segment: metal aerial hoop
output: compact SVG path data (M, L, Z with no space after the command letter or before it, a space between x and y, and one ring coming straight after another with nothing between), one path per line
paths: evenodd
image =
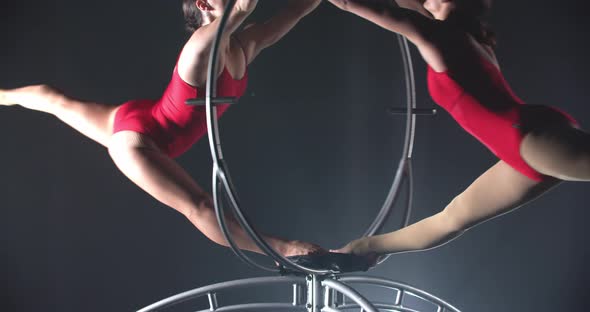
M240 207L239 200L229 174L228 168L223 156L217 118L216 104L236 103L236 98L216 98L216 77L220 45L229 16L237 0L228 0L210 55L205 99L188 100L187 105L205 105L208 134L213 162L212 183L215 209L220 227L231 248L238 257L251 266L273 273L289 274L286 276L237 280L203 287L176 295L139 310L138 312L157 311L188 300L207 296L210 308L204 311L285 311L336 312L357 309L367 312L390 311L419 312L405 305L404 298L412 296L430 303L435 307L437 312L459 312L459 310L442 300L423 291L404 284L380 278L356 276L343 277L337 276L345 272L332 268L317 268L303 265L281 255L265 242ZM431 115L437 111L416 108L414 75L410 50L406 39L398 35L405 71L407 105L405 109L391 108L390 113L406 115L406 129L403 152L392 185L384 203L376 218L365 232L365 236L371 236L381 230L395 203L405 176L408 180L408 198L404 218L404 227L409 223L412 201L412 177L411 162L415 133L416 115ZM218 302L217 295L219 291L267 285L287 284L292 286L292 303L254 303L240 304L221 307ZM270 267L257 263L238 248L227 226L223 196L225 198L240 225L262 251L279 264L280 268ZM362 284L374 287L380 287L392 291L393 303L372 303L349 284ZM348 304L346 297L352 301Z

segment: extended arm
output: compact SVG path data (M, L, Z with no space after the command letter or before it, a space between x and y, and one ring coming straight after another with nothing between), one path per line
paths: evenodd
M340 9L350 12L376 24L381 27L404 36L417 45L423 42L425 35L430 31L433 26L433 22L428 18L413 10L397 7L392 3L385 1L349 0L327 0Z
M188 41L184 47L178 62L178 72L182 79L188 83L195 86L203 86L206 81L208 62L211 49L221 22L221 16L210 23L196 30ZM220 51L224 51L227 46L230 37L253 11L257 4L258 0L238 0L231 13L228 20L221 43ZM220 65L224 64L223 53L221 53L218 64L219 73L224 68Z
M304 17L311 12L320 4L321 0L290 0L287 5L282 10L267 21L263 23L255 24L251 25L237 35L244 46L244 48L250 64L262 50L274 44L282 38Z

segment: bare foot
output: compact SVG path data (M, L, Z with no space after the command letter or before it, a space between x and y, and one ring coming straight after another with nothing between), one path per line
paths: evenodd
M311 243L300 241L289 241L286 245L281 253L285 257L305 255L314 254L320 254L327 253L327 251L321 247L317 245Z
M12 105L8 103L8 99L7 92L4 90L0 90L0 105Z
M5 106L12 106L17 105L16 101L14 98L15 91L19 91L21 89L8 90L0 89L0 105Z
M367 247L367 243L368 241L364 239L358 239L348 243L348 244L343 247L339 249L329 251L336 253L353 254L361 256L370 253Z
M8 90L0 89L0 105L6 106L21 105L27 108L44 111L42 108L48 102L59 98L60 94L55 91L51 88L45 85L34 85Z
M376 266L385 256L376 253L368 250L367 243L369 242L365 239L359 239L349 243L345 246L339 249L329 251L334 253L351 254L360 256L365 258L371 267Z

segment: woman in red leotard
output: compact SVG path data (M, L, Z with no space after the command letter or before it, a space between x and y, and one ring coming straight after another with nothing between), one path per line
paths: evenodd
M590 134L579 129L576 121L566 114L552 107L526 104L513 93L503 76L493 50L495 42L494 35L481 19L491 6L491 0L397 0L397 6L390 1L344 0L328 0L336 6L366 19L386 29L403 35L416 45L428 66L428 88L434 101L448 111L461 126L497 155L500 161L475 180L466 190L457 196L439 213L400 230L386 234L352 241L337 252L351 253L362 255L379 255L432 249L450 241L476 225L517 208L539 196L563 180L572 181L590 181Z
M206 132L204 109L184 105L187 99L204 96L207 73L209 54L227 0L184 0L183 8L188 28L192 34L182 50L168 87L159 100L135 100L116 107L92 102L82 102L71 99L46 86L30 86L12 90L0 90L0 105L19 105L26 108L51 114L93 140L105 146L116 165L128 178L156 199L183 214L189 221L209 238L219 244L228 245L217 224L210 196L172 159L182 154ZM262 50L278 41L302 18L316 8L321 0L291 0L285 8L265 23L253 24L241 30L237 29L256 7L258 0L238 0L229 18L224 38L221 43L218 78L218 96L239 97L244 93L248 79L247 66ZM321 250L314 244L265 236L266 240L284 256L302 255ZM233 219L228 223L240 248L256 252L260 251ZM218 107L220 115L227 109L227 104Z

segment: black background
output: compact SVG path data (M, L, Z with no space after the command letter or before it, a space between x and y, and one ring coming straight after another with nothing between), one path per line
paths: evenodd
M314 241L333 249L360 235L374 217L387 191L401 151L403 119L385 114L388 106L405 105L401 60L394 35L324 3L279 44L265 52L250 66L249 94L221 120L224 150L245 208L263 231L282 236ZM172 294L206 284L239 278L265 275L242 264L229 251L210 242L177 213L159 203L133 185L117 170L104 149L48 115L13 107L0 109L0 311L131 311ZM179 1L32 1L0 3L0 89L46 82L73 97L116 105L133 98L158 98L168 82L174 62L186 38ZM451 244L430 252L394 256L371 274L403 281L443 297L464 311L582 311L588 274L587 183L565 183L547 196L510 215L478 227ZM506 76L517 93L528 102L556 105L575 116L583 126L589 124L588 83L590 45L586 42L589 25L582 1L498 1L491 20L499 36L498 56ZM415 148L416 203L414 221L437 212L496 161L492 154L458 127L444 111L435 117L420 117ZM210 189L210 164L207 140L202 140L178 160L205 188ZM434 106L426 92L424 63L415 56L420 107ZM261 1L253 19L265 19L286 1ZM395 214L387 228L396 228L401 216Z

